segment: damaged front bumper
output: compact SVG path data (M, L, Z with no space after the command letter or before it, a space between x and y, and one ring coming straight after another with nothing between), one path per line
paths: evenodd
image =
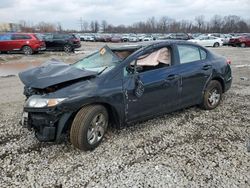
M58 111L54 108L44 109L24 108L24 110L21 122L23 127L27 128L30 130L34 129L33 130L35 131L35 135L38 140L42 142L51 142L58 141L62 138L62 134L64 129L68 122L72 113L68 112L63 113Z

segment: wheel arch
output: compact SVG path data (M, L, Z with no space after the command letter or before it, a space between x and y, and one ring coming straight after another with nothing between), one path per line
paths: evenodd
M26 44L22 45L21 49L22 49L27 46L31 48L32 50L34 49L30 46L31 45Z
M224 94L225 90L225 86L224 79L218 76L216 77L214 77L210 80L215 80L219 82L221 84L222 88L222 91Z
M80 108L73 112L67 113L64 114L65 118L60 119L58 123L58 127L56 137L56 139L59 143L60 141L61 135L62 133L66 133L70 128L75 117L78 112L84 107L92 105L100 105L104 106L107 110L109 117L110 126L116 128L121 128L121 122L119 114L116 108L110 104L105 102L92 102L94 103L89 103L82 106Z
M120 126L120 116L117 109L112 105L106 102L91 102L93 103L89 103L82 106L74 112L72 114L70 119L74 119L75 115L83 108L87 106L94 105L101 105L105 107L108 113L109 117L109 121L111 122L111 126L117 128L121 127Z

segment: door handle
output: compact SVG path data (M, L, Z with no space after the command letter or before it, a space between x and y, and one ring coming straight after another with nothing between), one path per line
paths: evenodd
M179 78L179 75L169 75L167 78L167 80L173 80Z
M210 65L204 65L202 69L203 70L208 70L212 68L212 66Z

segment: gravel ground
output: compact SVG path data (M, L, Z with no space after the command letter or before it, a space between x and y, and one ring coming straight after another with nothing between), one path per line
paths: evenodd
M0 80L0 187L231 187L250 187L250 153L247 152L246 143L250 136L250 48L242 48L220 47L212 50L227 57L232 60L233 80L232 88L224 95L221 105L212 111L205 111L195 107L179 111L154 119L150 120L122 130L109 129L101 145L92 152L85 152L77 150L67 141L59 145L48 143L39 143L32 132L22 128L19 124L24 98L22 91L23 87L17 76L1 77ZM45 61L53 56L70 62L81 58L82 54L67 55L59 53L46 53L40 55L27 57L17 54L0 56L0 60L2 64L36 61ZM83 43L83 53L86 54L102 45L94 43Z

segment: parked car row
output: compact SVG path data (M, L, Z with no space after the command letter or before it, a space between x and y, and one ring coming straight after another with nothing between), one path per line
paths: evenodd
M210 47L218 47L223 45L223 39L221 38L216 37L212 36L210 36L202 35L194 39L191 39L188 41L196 43L203 46Z
M219 47L220 46L225 45L237 47L250 47L250 35L249 33L235 34L227 34L213 33L211 34L201 34L197 36L190 40L189 41L205 46Z
M47 34L43 34L43 38L46 44L46 49L49 50L62 50L66 52L70 52L74 51L74 49L82 47L81 46L80 39L73 34L68 34L50 33L45 33Z
M0 52L17 51L21 51L26 55L30 55L46 49L46 45L42 38L42 36L38 34L28 33L14 33L8 34L10 33L6 34L0 34Z
M102 34L90 33L86 33L84 34L78 34L79 37L81 41L101 42L135 42L144 41L163 40L170 39L187 40L192 38L191 35L185 33L181 33L161 34Z
M21 51L26 55L30 55L41 51L48 50L52 51L57 50L68 52L66 53L72 52L77 48L81 48L81 41L104 42L137 42L142 41L165 40L188 40L203 46L210 47L218 47L224 45L246 47L250 46L250 34L238 34L234 36L230 34L213 33L207 34L196 33L192 34L181 33L159 34L94 34L75 34L53 33L42 33L44 34L36 33L7 33L5 34L0 34L0 52L2 53L12 51Z
M250 34L238 34L240 33L235 34L211 33L206 34L198 33L180 33L158 34L136 34L132 33L128 34L114 34L87 33L83 34L77 34L81 41L102 42L136 42L143 41L164 40L189 40L196 43L201 45L206 46L218 47L224 45L239 46L244 47L249 46L249 45L247 41L248 37Z
M230 39L228 43L228 45L236 47L236 46L245 47L250 47L250 34L243 34L245 35L235 37Z
M29 55L40 52L40 51L49 50L62 50L69 53L69 52L73 52L75 48L77 48L81 47L81 44L79 39L73 34L50 33L43 34L35 33L7 33L5 34L0 34L0 51L1 53L13 51L20 51L24 53L25 55Z

